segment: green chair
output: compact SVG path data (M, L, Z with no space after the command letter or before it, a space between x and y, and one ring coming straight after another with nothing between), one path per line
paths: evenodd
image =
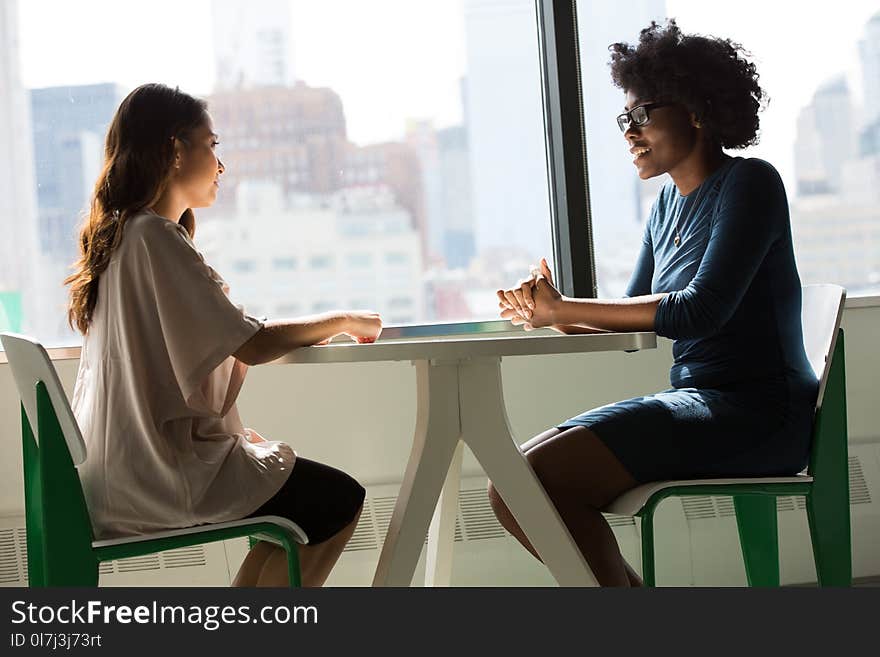
M264 516L116 539L96 541L76 466L86 460L86 446L56 372L44 348L29 337L1 332L0 337L21 398L26 531L29 585L39 587L72 586L97 586L100 562L155 553L162 551L245 536L254 536L279 544L286 550L290 586L301 586L297 544L306 544L309 540L301 528L284 517Z
M733 500L747 577L750 586L779 586L779 566L776 497L804 495L819 586L850 586L852 575L844 349L844 337L840 324L846 290L836 285L810 285L803 288L802 322L806 354L819 380L810 459L806 472L792 477L713 479L652 482L626 492L605 509L608 513L639 517L641 521L642 567L644 583L649 587L655 584L653 513L661 501L672 496L731 496Z

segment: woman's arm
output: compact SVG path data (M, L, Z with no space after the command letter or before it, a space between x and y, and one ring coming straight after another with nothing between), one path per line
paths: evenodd
M660 301L666 294L654 294L620 299L575 299L560 296L554 300L546 298L549 305L546 314L540 311L545 297L536 303L535 315L532 319L540 323L550 318L550 325L561 325L589 329L583 332L596 332L609 331L616 332L653 331L656 312Z
M580 299L563 297L542 278L538 279L532 291L534 306L529 312L530 318L526 319L510 307L502 310L501 317L509 320L515 325L523 325L527 330L546 327L564 334L577 334L611 332L654 331L655 317L660 300L667 294L658 294L618 299Z
M381 320L378 314L366 312L338 312L320 314L289 320L276 320L268 322L233 354L239 360L249 365L257 365L272 361L297 348L317 344L340 334L345 334L364 342L373 342L381 332Z

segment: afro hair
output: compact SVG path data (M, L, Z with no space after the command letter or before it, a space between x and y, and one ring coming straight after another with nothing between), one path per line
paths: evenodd
M759 120L758 114L766 95L759 85L755 65L744 58L748 53L738 44L730 40L682 33L673 18L664 27L653 21L649 27L642 30L637 47L620 41L609 46L611 75L614 86L635 93L639 98L678 102L697 117L712 140L722 148L739 149L758 143Z

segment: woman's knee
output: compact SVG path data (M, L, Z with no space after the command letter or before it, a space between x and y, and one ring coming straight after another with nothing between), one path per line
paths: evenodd
M599 438L585 427L569 430L550 440L545 441L527 453L526 458L547 493L556 504L567 502L587 505L600 510L637 483Z

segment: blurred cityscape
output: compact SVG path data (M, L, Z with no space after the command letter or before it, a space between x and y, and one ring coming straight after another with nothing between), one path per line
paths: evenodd
M290 46L293 37L288 0L212 0L216 88L207 98L226 167L216 205L198 212L196 246L229 283L234 300L256 317L284 317L346 307L378 309L387 324L440 322L497 317L495 291L526 275L529 264L552 254L535 8L532 0L465 0L463 22L466 46L466 74L459 83L462 124L437 126L431 118L415 117L402 126L403 139L358 145L347 135L345 100L332 87L314 86L297 77ZM32 333L48 344L71 344L79 340L66 325L66 291L61 284L76 256L76 234L100 167L105 129L128 89L116 83L25 89L20 76L17 2L0 1L0 152L12 154L0 162L0 233L0 328ZM880 13L867 24L859 47L866 107L855 106L845 76L823 83L798 118L796 189L789 191L799 267L803 282L833 281L847 286L851 294L880 290ZM623 141L613 119L622 106L622 94L608 82L608 43L636 39L642 26L665 17L665 0L633 0L625 5L578 2L592 210L600 297L622 295L632 269L648 210L662 180L640 182L626 156Z

